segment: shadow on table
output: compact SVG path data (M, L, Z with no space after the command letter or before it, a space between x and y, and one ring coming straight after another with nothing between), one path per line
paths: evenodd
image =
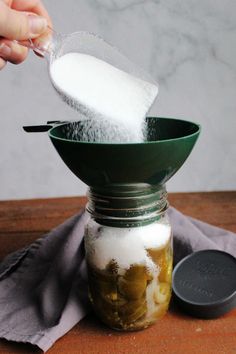
M19 343L8 341L4 339L0 339L0 353L9 353L16 354L20 353L24 354L42 353L42 351L37 347L30 344L20 343Z

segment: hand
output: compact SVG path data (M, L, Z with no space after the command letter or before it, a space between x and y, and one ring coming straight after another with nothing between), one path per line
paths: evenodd
M50 17L40 0L0 0L0 70L5 66L8 61L14 64L18 64L25 60L28 53L28 49L17 43L13 40L28 40L29 38L44 41L49 35L50 30L47 26L52 26Z

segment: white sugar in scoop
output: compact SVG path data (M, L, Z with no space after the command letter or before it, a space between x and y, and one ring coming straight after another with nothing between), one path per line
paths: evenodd
M50 74L53 85L66 102L88 117L98 120L106 119L113 123L116 127L120 127L128 133L130 142L143 141L143 127L146 116L158 93L158 87L154 84L134 76L131 74L121 70L106 62L91 55L72 52L63 55L53 61L50 66Z

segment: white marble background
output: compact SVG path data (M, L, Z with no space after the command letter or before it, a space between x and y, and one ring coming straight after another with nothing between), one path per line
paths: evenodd
M68 33L78 30L88 30L97 33L118 47L133 60L151 73L160 85L160 95L151 112L157 115L183 118L200 123L202 127L202 134L191 156L180 171L172 179L168 184L168 191L191 191L236 190L236 9L236 0L145 0L44 0L54 21L55 30ZM62 103L50 85L47 73L46 62L31 54L28 61L19 67L8 65L7 69L0 73L0 113L1 117L0 144L0 199L8 199L76 195L85 194L86 187L65 167L49 141L46 134L25 134L22 129L22 125L43 123L51 119L76 119L76 113Z

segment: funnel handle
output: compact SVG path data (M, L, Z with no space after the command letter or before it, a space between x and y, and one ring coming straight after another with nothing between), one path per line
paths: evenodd
M24 131L28 132L29 133L46 132L55 126L60 124L67 123L69 122L65 121L48 121L47 124L42 125L24 126L23 127Z
M49 130L54 126L50 125L37 125L33 126L23 126L24 131L27 131L25 132L30 133L45 132Z

